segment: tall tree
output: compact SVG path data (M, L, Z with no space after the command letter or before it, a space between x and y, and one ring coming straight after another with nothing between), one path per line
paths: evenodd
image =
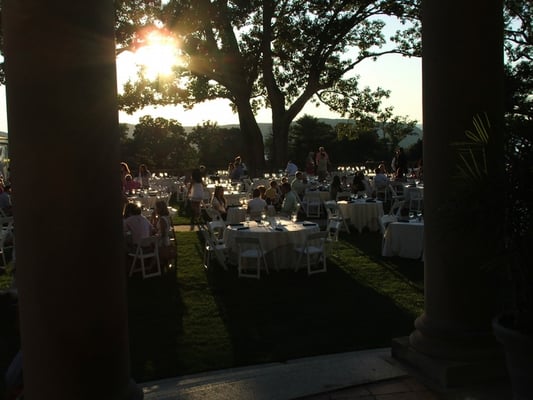
M391 38L398 46L383 48L387 42L383 32L384 23L379 16L394 16L405 22L417 18L417 0L354 0L316 1L284 0L210 1L171 0L161 9L153 7L143 23L127 16L131 11L131 1L119 0L117 4L117 41L122 50L142 41L142 26L160 29L159 20L168 33L180 38L185 65L176 67L173 78L154 81L141 79L126 86L122 102L124 109L130 111L152 104L180 104L191 107L198 102L219 98L228 98L238 115L249 165L252 171L264 169L264 144L254 113L262 106L272 109L273 152L272 159L274 168L283 166L287 158L289 125L308 102L324 103L331 109L343 114L349 113L362 90L358 86L358 78L353 72L357 65L366 59L373 59L387 53L403 53L414 46L406 46L418 31L407 24L405 30ZM377 107L384 91L369 92L376 101L369 103ZM353 49L353 56L348 57L346 51Z
M197 147L199 155L199 163L207 167L208 170L225 170L228 166L229 162L233 161L235 157L242 154L242 144L240 130L236 128L227 129L218 127L216 123L208 121L201 125L197 125L188 136L193 144Z
M198 165L198 153L187 136L183 127L175 120L169 120L162 118L154 118L150 116L143 116L135 127L132 138L121 141L122 155L123 159L133 168L142 163L146 164L150 170L168 170L174 173L182 174L190 170Z

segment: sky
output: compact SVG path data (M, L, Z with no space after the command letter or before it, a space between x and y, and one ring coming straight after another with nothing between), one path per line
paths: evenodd
M390 54L379 57L376 61L366 60L359 64L354 71L360 78L360 88L369 86L372 90L380 87L390 91L390 97L382 102L384 106L394 106L394 115L405 116L422 124L422 91L421 58L406 58L398 55ZM156 117L173 118L185 126L195 126L207 121L215 122L219 125L238 124L238 116L232 112L228 102L224 100L218 100L199 104L191 110L184 110L181 106L149 107L130 115L119 111L119 122L124 123L136 124L141 116L150 115ZM124 52L117 60L117 74L118 90L120 91L123 84L132 73L132 55ZM325 107L317 107L309 103L301 112L296 119L306 114L319 118L341 118L341 116L331 112ZM5 87L0 86L0 131L8 132L8 128L6 108ZM257 121L263 123L271 123L270 109L260 110L257 116ZM394 31L398 27L391 23L390 31Z

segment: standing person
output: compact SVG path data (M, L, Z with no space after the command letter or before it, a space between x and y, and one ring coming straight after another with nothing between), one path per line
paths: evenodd
M395 180L397 180L401 181L405 179L405 175L407 172L407 160L406 156L402 147L399 147L397 151L397 157L396 155L397 163L397 167L395 175Z
M149 189L150 185L150 180L151 174L149 170L147 168L145 164L140 164L139 168L138 177L138 181L141 185L142 190L143 189Z
M291 161L293 160L289 160L286 167L285 171L289 177L292 176L294 176L298 170L298 168L296 164Z
M305 165L306 173L309 176L314 176L316 173L315 157L315 153L311 151L310 151L307 156Z
M204 187L203 183L202 176L200 169L194 169L191 174L191 181L189 185L187 196L190 203L191 213L191 226L190 227L192 231L194 228L194 224L199 221L201 203L204 197Z
M232 181L236 181L241 180L241 179L244 174L244 169L242 161L240 156L237 156L234 161L234 168L230 177Z
M127 191L126 190L125 188L126 186L126 176L129 175L131 176L131 172L129 167L127 163L125 162L121 162L120 165L120 169L122 188L123 192Z
M324 181L326 178L328 174L328 168L330 164L329 154L325 151L324 147L320 147L318 152L316 155L315 161L317 170L317 173L319 181Z

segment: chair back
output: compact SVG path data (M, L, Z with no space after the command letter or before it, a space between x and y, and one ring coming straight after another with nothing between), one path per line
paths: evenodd
M224 221L220 220L213 220L215 221L210 221L208 224L208 228L210 233L213 240L218 243L222 243L224 240L224 233L226 229L226 225Z
M266 271L268 274L268 266L266 262L265 253L259 239L255 237L247 237L237 236L235 239L235 243L237 247L238 261L238 277L244 277L260 279L261 264L263 264ZM248 261L255 260L255 265L254 265Z
M380 226L380 230L382 234L384 234L386 229L389 224L393 222L397 222L398 219L396 215L392 215L388 214L390 215L383 215L379 220Z

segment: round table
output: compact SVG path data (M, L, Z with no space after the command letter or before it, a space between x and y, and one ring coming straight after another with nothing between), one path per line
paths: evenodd
M338 206L344 217L350 220L350 224L353 225L360 233L365 227L372 231L377 231L380 229L379 220L384 213L383 210L383 202L378 200L371 202L362 199L360 200L356 200L352 202L342 201L337 202Z
M294 249L295 246L301 246L304 244L308 234L320 231L319 225L314 223L304 221L293 223L288 220L277 218L281 222L278 226L271 218L273 224L267 223L258 223L252 220L248 223L228 225L224 235L224 240L229 251L231 261L235 261L237 257L235 239L237 236L259 238L262 246L266 254L266 258L270 268L279 269L287 269L294 268L294 264L296 260Z
M422 221L413 220L409 222L396 222L390 223L385 231L382 247L382 256L389 257L396 256L404 258L419 259L423 258L424 236L424 222Z

